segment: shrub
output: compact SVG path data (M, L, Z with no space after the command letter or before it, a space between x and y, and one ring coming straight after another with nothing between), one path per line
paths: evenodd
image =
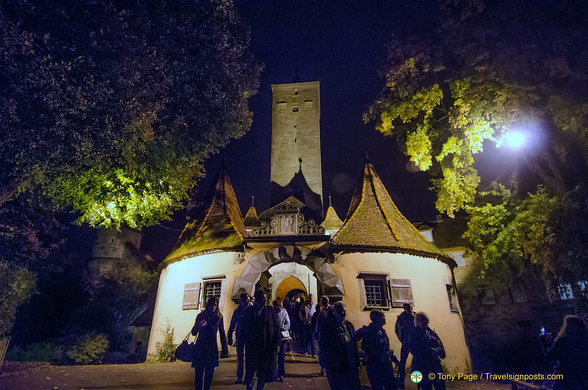
M65 354L65 347L49 342L42 342L40 343L36 343L23 347L17 346L10 350L7 355L7 360L15 361L38 362L49 362L55 364L60 363L64 360Z
M170 321L168 320L165 327L161 332L163 338L163 342L156 342L155 346L157 351L153 354L149 354L147 358L147 362L149 363L172 362L176 360L175 356L176 344L174 344L174 329L171 325Z
M109 345L108 338L102 334L91 332L81 337L78 343L73 346L67 353L67 356L77 364L101 364L108 349Z

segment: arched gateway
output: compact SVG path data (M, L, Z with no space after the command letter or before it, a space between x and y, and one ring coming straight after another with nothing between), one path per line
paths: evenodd
M261 287L275 293L274 288L290 276L295 276L304 284L306 291L339 299L347 306L347 318L358 328L369 323L369 314L372 309L382 310L386 319L385 329L390 338L390 347L398 353L400 345L394 334L394 325L404 303L410 303L416 311L424 311L430 316L430 325L443 341L447 355L443 362L449 373L465 372L471 369L469 353L465 340L463 319L456 292L452 269L456 266L455 261L420 234L398 209L371 164L366 161L345 218L342 222L331 205L323 218L320 158L320 102L317 83L297 83L273 86L272 159L271 208L258 215L253 204L244 219L228 175L221 169L209 207L187 224L176 245L162 264L148 351L154 353L167 325L174 329L175 342L179 343L192 326L195 318L210 296L217 296L227 329L240 294L253 295L255 289Z
M341 278L335 272L327 260L327 258L319 252L303 246L279 244L277 247L254 253L248 260L248 265L242 273L235 281L232 291L232 298L237 301L241 293L246 293L252 296L255 290L256 286L263 273L269 270L272 266L286 262L294 262L308 267L314 274L321 288L321 293L336 296L343 296L345 293Z

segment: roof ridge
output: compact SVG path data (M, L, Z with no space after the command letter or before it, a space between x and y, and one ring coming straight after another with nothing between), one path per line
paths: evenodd
M390 230L395 239L399 242L399 238L393 227L380 199L378 192L375 187L375 182L374 184L375 179L380 179L375 172L372 165L368 162L368 171L370 175L370 184L380 211L383 215ZM389 196L389 200L393 203L393 202Z
M344 221L342 226L337 233L333 236L332 240L334 241L336 237L340 236L343 232L348 226L356 214L358 210L360 205L362 204L364 200L365 192L363 188L365 184L365 165L363 175L361 182L361 195L360 199L355 206L354 210L351 212L351 208L354 201L354 197L352 197L347 215ZM358 190L359 184L353 194Z

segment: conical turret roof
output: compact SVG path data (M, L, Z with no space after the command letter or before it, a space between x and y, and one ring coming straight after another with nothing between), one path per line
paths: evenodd
M341 221L332 205L329 205L328 209L327 210L325 218L321 225L326 230L338 230L342 227L343 223L343 221Z
M187 224L173 249L163 262L163 266L190 257L203 253L224 250L243 251L243 238L245 234L245 226L238 202L229 177L224 168L219 173L211 203L204 216Z
M419 256L435 258L454 266L455 262L429 241L405 218L397 208L371 163L366 162L361 179L353 195L348 212L342 227L332 239L333 249L365 251L394 252L411 254Z
M248 210L244 219L244 225L248 227L253 226L260 226L260 223L258 215L255 207L252 205Z

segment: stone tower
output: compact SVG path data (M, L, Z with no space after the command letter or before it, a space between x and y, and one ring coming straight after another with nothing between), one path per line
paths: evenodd
M322 203L322 180L320 134L320 83L316 81L272 85L273 100L272 105L272 134L271 157L271 181L282 187L286 187L292 180L295 175L301 171L312 192L319 195ZM285 199L275 199L279 202Z

